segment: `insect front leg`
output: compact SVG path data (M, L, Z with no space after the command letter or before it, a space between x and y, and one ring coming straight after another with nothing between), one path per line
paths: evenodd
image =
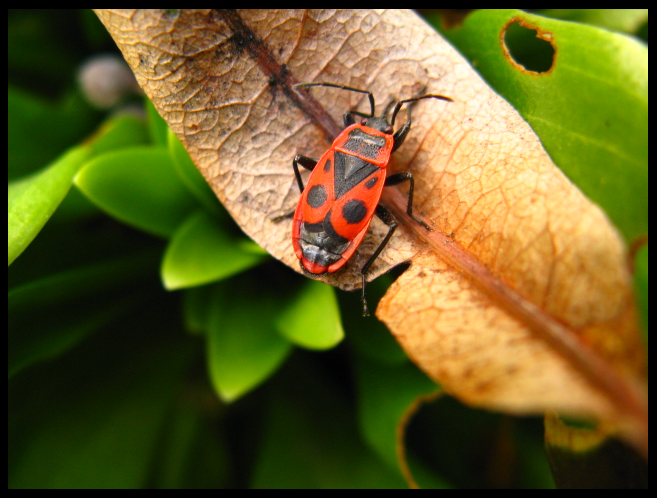
M394 145L392 151L396 151L401 146L410 130L411 124L411 112L413 104L419 100L431 98L439 99L444 101L453 102L451 98L440 95L435 95L419 95L413 98L401 101L396 104L392 114L390 124L394 125L396 117L399 111L404 104L408 104L407 121L394 135Z
M299 170L298 165L302 166L309 171L313 171L318 161L318 160L306 156L300 155L296 155L293 161L293 167L298 185L301 193L303 192L304 188L303 182Z
M388 176L385 182L385 186L392 186L397 185L405 181L409 181L410 183L408 199L407 210L406 209L407 214L426 229L429 231L433 230L425 222L414 216L412 211L414 188L414 180L413 176L411 172L403 172L395 174Z
M300 174L298 166L300 165L311 172L315 167L318 161L318 160L306 156L300 155L296 155L293 161L293 167L295 174L296 179L301 193L303 192L304 188L303 182ZM271 219L272 222L278 222L283 219L290 218L294 215L295 211L294 210L289 212Z
M375 212L376 216L384 222L389 227L389 231L381 243L369 259L361 269L362 277L362 292L363 314L364 317L369 316L369 311L366 298L366 274L370 267L387 244L392 236L397 227L396 219L390 211L382 205L378 205Z

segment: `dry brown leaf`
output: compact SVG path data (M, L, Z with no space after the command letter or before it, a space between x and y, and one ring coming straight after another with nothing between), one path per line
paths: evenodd
M339 132L342 112L364 103L358 94L315 87L311 95L292 90L292 83L326 81L372 90L381 106L393 98L408 98L421 90L451 96L455 102L423 101L416 105L412 131L389 165L391 171L412 170L416 177L416 209L437 229L429 233L405 217L403 192L393 188L384 193L384 201L397 215L402 225L372 268L373 277L408 259L414 262L381 301L377 314L390 328L414 362L453 395L470 404L516 413L535 413L550 409L612 422L626 438L647 454L647 401L643 391L644 363L623 243L607 219L552 163L531 129L507 103L493 92L451 46L415 15L407 11L98 11L145 91L182 142L215 192L246 233L281 261L300 271L290 243L290 222L272 223L270 218L294 208L299 196L290 163L296 153L318 157ZM358 254L343 271L324 280L345 290L360 287L360 268L388 230L376 219Z

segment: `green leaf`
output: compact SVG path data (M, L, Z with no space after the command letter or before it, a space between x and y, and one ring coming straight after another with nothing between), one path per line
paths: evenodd
M71 94L64 97L58 102L52 102L22 89L9 85L8 90L8 178L13 180L32 173L53 161L65 151L84 138L95 125L95 113L86 105L78 94Z
M515 107L534 129L554 161L586 195L601 206L627 239L631 240L648 232L648 48L633 38L586 25L550 19L515 10L482 10L469 15L462 27L444 32L489 83ZM556 54L550 70L538 73L525 71L505 54L501 42L508 25L515 21L523 23L520 30L539 29L544 44L550 43Z
M166 146L168 140L167 138L169 131L168 125L165 121L159 114L152 103L149 99L145 99L145 107L148 119L148 126L151 139L154 144L158 146Z
M118 115L103 123L95 133L88 144L92 149L95 156L108 152L121 149L135 145L146 144L148 140L146 129L143 122L133 116L127 115Z
M397 443L399 427L405 414L419 397L436 392L440 388L414 366L408 362L402 365L391 366L378 364L367 360L363 357L359 357L356 370L359 394L359 418L360 430L368 444L393 468L399 468Z
M195 335L205 333L207 326L213 297L211 292L205 287L197 287L188 289L183 292L183 316L186 330L190 333Z
M174 165L182 181L196 198L208 211L214 215L222 216L227 219L228 217L225 210L210 187L194 164L192 160L180 141L172 131L168 130L168 145L171 155L174 160Z
M352 407L335 384L333 379L321 376L321 371L313 361L299 361L296 356L275 380L274 390L268 398L265 414L266 425L262 429L261 440L252 475L251 487L258 489L373 489L408 488L403 479L393 472L364 444L358 432Z
M207 358L212 382L219 396L226 402L234 401L266 380L283 362L292 349L292 345L280 336L275 327L278 311L282 304L276 296L260 295L247 287L248 281L243 279L238 282L232 281L215 286L212 299L207 331Z
M138 304L141 287L135 289L135 284L153 265L144 256L133 256L119 260L100 263L61 272L56 275L39 279L8 291L8 376L11 377L24 368L41 360L54 357L69 349L98 328Z
M76 174L85 163L95 155L141 142L145 137L143 124L131 117L123 116L110 119L82 146L71 149L46 169L31 176L8 183L8 264L12 263L24 250L39 232L66 196Z
M266 258L267 253L250 240L234 237L206 213L201 211L192 215L177 229L168 246L163 260L161 273L164 286L170 290L196 286L223 279L255 266Z
M75 147L65 154L53 164L43 171L24 179L9 183L8 188L8 266L12 263L25 249L36 236L51 216L68 192L74 176L91 154L89 147Z
M608 9L599 8L595 9L549 9L541 10L540 14L547 17L579 22L604 28L615 31L633 34L637 32L641 26L648 22L648 9Z
M89 162L75 178L75 183L89 199L109 214L122 221L152 234L168 238L198 205L181 183L174 169L173 163L167 149L152 147L132 147L102 155Z
M344 334L340 317L340 312L334 289L324 283L308 279L293 299L289 300L276 322L276 326L282 335L291 342L304 348L321 350L330 349L343 340Z
M9 418L8 479L9 488L135 488L148 486L154 463L160 455L160 439L167 428L166 424L175 395L181 392L182 377L190 364L190 344L181 340L183 336L166 328L171 316L160 318L151 315L146 319L135 315L127 322L85 342L65 356L49 364L47 369L31 369L11 382L9 388L9 402L12 408Z
M174 407L173 413L169 414L166 429L162 434L163 444L158 446L158 453L155 459L154 484L147 487L161 489L212 489L227 488L231 485L229 479L232 466L229 453L230 447L215 417L209 417L208 412L221 410L219 399L210 399L211 393L191 403L189 398L182 399Z
M402 365L409 362L408 357L392 335L382 322L362 317L362 302L352 292L339 292L342 321L350 346L356 353L376 362L391 365ZM390 287L394 281L394 277L390 273L379 277L367 284L367 296L371 309L375 309L375 305Z
M9 19L7 36L8 42L7 58L9 79L13 82L20 82L26 86L54 93L58 92L71 81L82 53L89 53L89 48L82 48L80 44L85 42L78 37L76 26L81 11L65 11L47 10L35 11L28 9L13 9L7 13Z

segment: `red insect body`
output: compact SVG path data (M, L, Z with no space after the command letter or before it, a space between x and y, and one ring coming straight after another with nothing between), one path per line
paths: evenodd
M438 95L424 95L397 102L394 108L389 122L387 116L388 107L381 117L374 117L375 107L374 98L371 92L329 83L305 83L294 87L327 86L367 94L370 102L371 112L348 111L344 116L345 128L318 161L304 156L296 156L293 165L297 181L302 194L294 215L292 233L293 247L304 272L313 277L337 271L345 265L360 245L375 214L389 227L388 234L361 269L363 289L363 316L369 315L365 294L366 272L389 240L397 226L393 215L379 203L383 187L396 185L404 181L410 181L407 213L429 231L428 225L412 215L412 206L414 182L411 173L407 172L386 176L386 169L391 155L404 141L411 127L411 114L409 105L408 120L398 131L393 133L395 118L402 105L413 103L420 99L433 98L451 101L449 97ZM299 164L312 171L305 188L298 169ZM362 123L355 123L354 116L362 116Z
M353 124L341 133L317 163L308 181L295 212L293 226L293 247L305 270L313 274L331 273L340 269L351 257L362 241L367 231L379 201L385 182L387 164L389 160L393 144L392 136L360 124ZM332 227L337 235L349 241L347 246L337 260L327 265L305 258L301 244L303 223L314 225L322 224L326 227ZM367 155L368 144L364 143L363 137L379 137L385 145L381 148L375 144L370 148L375 152ZM358 161L341 161L340 153L360 160ZM355 140L350 138L352 130L358 130L363 133ZM373 166L363 168L363 162Z

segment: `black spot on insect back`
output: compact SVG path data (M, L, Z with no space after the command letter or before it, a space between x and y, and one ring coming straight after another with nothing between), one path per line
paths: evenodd
M354 199L347 202L343 207L342 214L345 220L350 224L356 224L362 221L365 217L367 213L367 208L364 202L358 199Z
M321 206L326 202L327 198L327 193L326 188L322 185L314 185L308 193L307 200L308 204L313 208L317 208Z

